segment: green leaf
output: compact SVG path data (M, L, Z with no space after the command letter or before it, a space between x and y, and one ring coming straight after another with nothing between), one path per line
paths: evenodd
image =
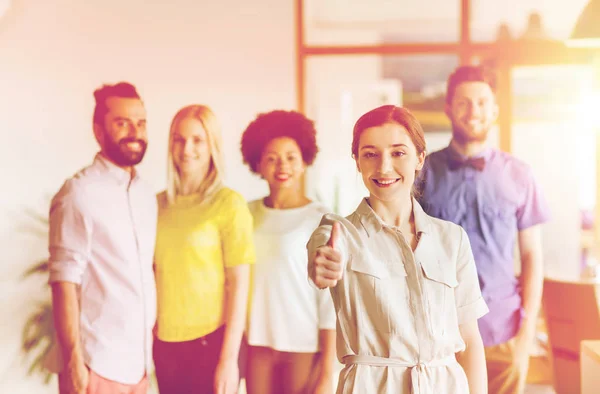
M35 274L47 274L49 270L48 265L48 261L49 260L46 259L39 261L33 266L25 271L22 276L25 278L29 277Z

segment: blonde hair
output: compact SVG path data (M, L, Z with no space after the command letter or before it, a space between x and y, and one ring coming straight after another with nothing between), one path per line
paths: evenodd
M180 178L174 163L172 154L173 142L173 136L180 121L186 118L191 118L199 120L206 132L211 158L208 171L206 177L195 192L199 194L202 200L209 197L221 188L224 171L222 152L221 130L214 113L208 106L202 105L188 105L177 112L172 121L170 126L167 171L167 187L166 191L168 204L174 203L180 187Z

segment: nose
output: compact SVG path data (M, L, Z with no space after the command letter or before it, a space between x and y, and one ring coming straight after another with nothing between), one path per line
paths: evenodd
M471 102L468 106L468 113L469 117L475 117L479 116L480 112L480 106L475 103Z
M381 157L379 168L379 172L382 174L386 174L392 170L392 159L390 155L388 154L382 154Z
M129 125L128 138L139 139L145 140L146 134L145 126L134 124L136 123L132 123Z
M187 156L193 156L194 154L193 144L192 141L188 140L186 140L184 146L184 155Z
M288 163L285 159L281 158L278 158L277 161L277 169L280 170L288 167Z

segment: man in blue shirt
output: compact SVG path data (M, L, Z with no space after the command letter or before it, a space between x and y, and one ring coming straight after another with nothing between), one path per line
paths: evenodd
M461 225L468 233L475 259L482 293L491 312L479 320L480 331L486 348L489 393L508 394L523 394L527 374L530 350L535 337L536 321L540 308L543 283L542 243L540 225L549 219L549 209L529 166L509 154L486 146L488 135L499 114L495 96L496 81L493 72L481 67L461 66L449 77L446 100L446 113L452 122L453 134L449 146L428 156L420 178L421 188L421 204L428 214ZM513 257L515 242L519 244L522 273L520 281L515 277Z

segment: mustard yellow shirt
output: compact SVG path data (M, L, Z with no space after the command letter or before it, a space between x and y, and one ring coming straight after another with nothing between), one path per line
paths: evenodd
M218 329L223 323L225 268L255 262L252 217L243 196L225 186L206 201L199 201L198 195L178 196L174 204L168 206L165 191L158 195L159 210L155 258L157 293L157 306L158 338L163 341L176 342L192 340L206 335Z

